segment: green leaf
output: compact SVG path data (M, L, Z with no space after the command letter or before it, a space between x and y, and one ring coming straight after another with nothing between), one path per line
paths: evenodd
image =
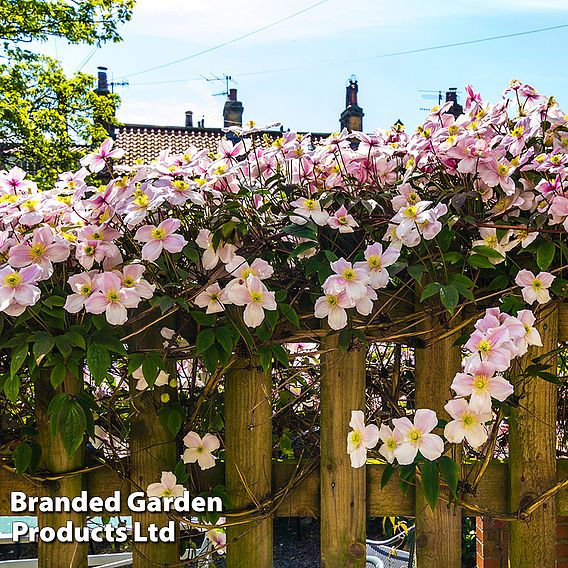
M272 345L272 351L276 358L281 364L284 367L288 367L289 361L288 352L280 345Z
M282 229L283 233L297 237L304 238L308 239L312 241L317 241L317 231L314 223L309 222L304 225L295 225L287 226Z
M87 350L87 365L92 376L95 381L102 381L106 375L111 365L111 359L109 354L107 348L97 343L90 343Z
M195 310L191 310L190 314L196 322L200 325L204 327L209 327L215 325L216 319L217 319L215 314L208 314Z
M484 256L477 254L471 254L467 259L468 265L478 268L489 268L493 269L494 265Z
M50 380L53 387L56 388L63 383L65 379L67 374L67 370L66 365L62 362L55 365L52 369L50 375Z
M442 286L441 284L437 282L433 282L425 286L423 291L421 295L420 302L422 302L427 299L433 296L439 292Z
M279 309L283 316L289 321L297 328L301 327L298 315L295 309L291 305L284 303L279 304Z
M426 270L426 268L422 265L413 265L407 267L407 271L413 279L420 283L422 279L423 275Z
M461 253L455 251L451 251L442 255L443 261L452 265L457 263L463 260L463 257Z
M269 373L271 369L273 356L272 350L268 347L262 347L258 349L260 364L262 368L265 373Z
M203 329L198 335L196 342L196 354L200 355L206 351L214 344L216 335L214 329L210 328Z
M83 350L86 350L86 345L84 337L77 331L69 331L65 334L70 344Z
M230 328L226 327L220 327L215 330L215 334L217 341L222 347L226 352L232 353L233 348L234 344L233 336Z
M167 426L172 435L175 436L177 435L181 428L183 420L183 417L180 411L176 408L172 408L170 412L168 417Z
M55 342L58 349L64 358L68 358L72 352L72 347L67 336L65 335L60 335L55 338Z
M392 464L388 463L385 467L381 476L381 489L382 489L387 485L393 474L395 470Z
M87 419L83 408L77 400L71 399L68 404L63 406L60 411L58 419L58 429L65 451L70 458L82 444L87 425Z
M293 251L290 254L288 258L292 259L293 258L301 255L314 248L317 244L312 241L301 243L299 245L295 247Z
M438 467L436 462L426 460L424 463L421 470L421 481L425 497L431 508L433 511L435 509L439 495L439 480Z
M339 337L339 346L340 350L346 352L349 348L351 344L352 340L352 328L345 328L340 331Z
M177 483L182 485L186 483L189 477L186 464L181 460L179 460L173 470L173 472L177 479Z
M553 242L549 241L544 241L546 242L541 243L537 250L536 260L538 266L541 271L546 271L551 265L554 259L556 248Z
M505 258L503 254L492 248L488 246L484 245L480 245L472 248L474 252L482 256L489 258L489 259L502 260Z
M457 490L459 478L459 468L456 462L447 456L442 456L439 460L439 470L442 477L447 484L449 488L454 499L457 499Z
M219 361L219 354L218 350L216 346L211 346L208 350L203 353L202 358L204 364L208 371L212 374L217 369L217 365Z
M4 391L7 397L10 401L14 403L17 401L21 385L21 381L19 375L15 375L11 376L7 376L6 380L4 384Z
M16 448L13 453L14 464L16 469L16 472L21 475L30 467L32 458L32 448L26 443L20 443Z
M55 344L55 340L52 335L47 332L37 332L34 337L33 352L37 364L39 364L46 354L50 353L53 348Z
M12 376L16 374L22 366L26 359L28 354L28 344L29 343L25 342L13 348L12 350L10 362L10 373Z
M459 294L457 288L453 285L443 286L440 290L440 298L443 305L445 307L452 313L454 312L457 305L459 301Z
M491 291L504 290L509 287L509 279L508 275L504 274L500 274L493 278L487 287L487 291Z

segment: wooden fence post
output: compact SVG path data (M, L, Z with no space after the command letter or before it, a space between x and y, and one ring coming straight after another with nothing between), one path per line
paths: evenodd
M366 468L352 468L347 450L347 437L352 410L365 410L366 360L366 350L363 345L346 352L340 351L338 344L339 333L331 333L322 340L320 409L321 413L320 443L321 447L320 479L321 498L321 568L361 568L365 566L366 548Z
M82 380L68 375L61 386L55 391L51 384L49 371L41 370L35 383L36 417L38 432L38 441L42 449L41 461L44 467L52 474L61 474L80 469L84 463L84 449L80 448L69 458L65 450L59 434L55 438L51 437L47 409L52 398L59 392L77 394L83 389ZM51 568L62 566L73 568L87 568L87 559L88 543L71 542L63 543L57 540L48 543L40 540L38 544L38 568ZM71 497L79 496L84 487L83 476L78 475L51 482L46 482L38 492L39 496L55 497L60 496ZM38 527L51 527L56 530L70 521L74 527L86 526L86 517L84 513L61 513L38 513Z
M556 481L556 434L557 386L539 378L521 379L517 377L515 381L515 394L520 396L519 406L511 411L509 430L509 471L510 509L514 511L529 504L531 500L554 485ZM511 522L509 545L509 567L514 568L554 568L556 564L556 508L554 499L550 499L534 512L529 519ZM537 312L537 327L542 339L543 347L530 347L521 364L524 369L533 358L556 350L558 346L558 307L545 306ZM553 365L550 371L556 373L557 354L553 353L544 363Z
M428 568L432 566L439 568L461 568L461 510L450 507L443 501L439 501L434 512L430 508L420 486L416 488L416 551L418 568ZM415 363L416 407L433 409L440 418L448 418L444 408L445 403L451 396L450 385L456 373L460 371L461 361L460 347L452 346L459 334L454 334L421 348L415 348ZM428 342L444 331L436 320L432 318L426 325L432 331L422 338Z
M133 483L131 491L146 491L148 484L159 482L163 471L172 471L177 461L178 455L175 438L162 424L157 413L160 403L160 396L164 393L173 394L171 387L159 387L142 395L132 402L132 409L130 439L130 477ZM160 542L155 543L151 542L132 542L133 560L132 568L151 568L155 566L177 565L179 561L179 543ZM161 528L166 526L170 520L167 513L132 512L132 523L140 523L141 535L147 535L147 527L152 523ZM156 328L150 328L147 332L136 335L131 344L134 348L157 349L161 348L163 339ZM137 393L134 379L131 383L131 394Z
M225 411L226 485L231 501L232 509L239 510L254 507L253 503L262 503L271 493L272 440L272 412L271 393L272 389L271 374L263 371L256 358L250 359L246 356L237 360L228 371L225 378ZM252 519L247 523L227 527L227 568L268 568L272 567L273 543L273 521L271 515L261 519ZM236 517L235 520L242 521L244 517ZM233 519L229 515L228 523Z

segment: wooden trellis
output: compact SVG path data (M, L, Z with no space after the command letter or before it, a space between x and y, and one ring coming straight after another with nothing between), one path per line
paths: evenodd
M272 517L306 516L321 517L322 567L365 567L365 520L367 516L416 516L418 568L458 568L461 564L461 514L485 514L511 520L509 552L511 568L555 568L556 514L568 515L568 494L561 483L568 479L568 462L556 460L556 386L537 378L516 383L522 402L510 418L510 462L490 461L475 494L464 494L462 508L449 507L441 500L434 514L430 511L419 487L404 493L394 481L381 490L382 465L370 465L357 470L351 468L346 451L346 438L351 410L365 407L365 350L360 346L346 352L339 350L337 334L323 334L321 405L321 458L318 465L272 461L270 378L249 355L238 356L227 372L225 385L226 463L202 473L197 481L203 488L224 480L234 498L234 508L250 512L236 517L245 523L228 528L228 568L269 568L272 564ZM81 465L74 462L56 464L51 468L55 475L48 481L28 476L18 476L7 468L0 469L0 515L10 515L9 496L15 489L33 495L72 493L84 488L92 495L107 496L117 489L124 495L156 479L158 472L169 468L175 459L175 444L160 433L161 424L155 412L148 406L139 419L144 423L133 429L132 448L142 455L149 436L158 437L162 453L150 456L148 465L141 456L133 459L130 473L122 477L115 471L101 466L58 481L57 474L75 470ZM454 346L457 331L439 329L431 322L423 324L428 333L440 338L416 348L416 397L418 406L433 408L442 416L444 401L450 397L449 385L460 364L459 348ZM529 351L530 358L553 351L560 342L568 341L568 306L544 307L537 316L544 347ZM176 543L134 549L135 567L175 564L178 552ZM40 548L40 567L69 566L60 559L69 558L69 550L57 543ZM462 464L462 474L478 471L481 464ZM72 566L85 566L81 556ZM165 522L154 517L143 520Z

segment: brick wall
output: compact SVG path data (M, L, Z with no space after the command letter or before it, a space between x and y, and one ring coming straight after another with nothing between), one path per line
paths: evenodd
M477 517L476 522L476 546L477 568L507 568L508 564L507 556L508 544L508 524L501 521L481 517ZM568 568L568 517L557 517L557 568Z

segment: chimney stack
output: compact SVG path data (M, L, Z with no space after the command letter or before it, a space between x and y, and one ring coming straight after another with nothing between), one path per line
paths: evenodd
M228 98L225 103L223 111L224 127L237 126L242 126L243 112L244 108L241 102L237 100L237 89L231 88L228 93Z
M448 112L453 115L457 119L463 112L463 107L458 103L457 96L457 88L450 88L446 93L446 102L453 102Z
M193 112L188 110L188 111L185 112L185 127L188 128L192 128L193 126Z
M346 98L345 109L340 116L340 129L346 128L350 131L362 131L363 127L363 119L364 113L361 107L358 106L358 84L354 75L352 75L346 87Z
M98 69L98 79L96 93L101 96L109 94L107 74L107 67L100 66L96 69Z

